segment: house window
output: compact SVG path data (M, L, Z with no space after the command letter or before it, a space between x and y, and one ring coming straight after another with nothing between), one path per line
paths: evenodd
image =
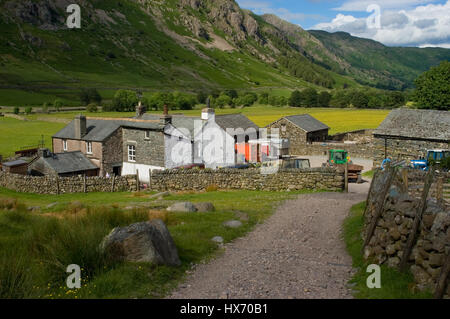
M150 139L150 131L145 131L145 139Z
M67 141L68 140L63 140L63 150L66 151L68 150Z
M88 154L92 154L92 142L87 142L86 145L86 153Z
M136 146L132 145L128 145L128 161L131 162L135 162L136 160Z

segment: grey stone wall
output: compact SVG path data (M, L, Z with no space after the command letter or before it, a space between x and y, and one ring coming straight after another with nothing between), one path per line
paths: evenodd
M244 170L234 169L224 169L212 170L208 169L200 170L195 169L187 170L174 170L154 171L151 177L150 189L159 191L172 190L174 191L191 190L199 191L204 190L210 185L214 185L221 189L237 189L254 190L277 191L288 191L308 189L311 190L320 190L339 191L344 189L344 173L331 169L321 169L297 169L281 170L274 174L261 174L260 169L248 169Z
M108 172L111 176L113 173L113 165L117 163L122 163L123 157L123 145L122 132L122 128L119 128L116 132L107 139L103 145L102 152L103 153L102 158L102 167L103 169L100 175L105 176Z
M148 139L145 138L145 130L123 128L123 162L128 162L128 145L136 145L136 163L154 166L164 167L165 163L165 152L164 133L160 131L150 131L150 135Z
M0 172L0 187L7 188L19 192L42 194L57 194L59 189L59 194L68 193L80 193L84 192L84 180L83 176L65 177L45 176L39 177L19 175ZM111 192L112 188L113 178L97 177L86 177L86 192ZM131 175L127 176L116 177L115 179L114 192L131 191L136 191L136 177Z
M402 186L397 182L393 183L385 200L382 214L378 221L373 236L364 251L364 258L373 260L379 264L386 264L390 267L398 267L401 261L408 237L411 232L421 193L414 190L407 192L402 191ZM422 218L416 242L409 259L409 267L414 277L418 290L428 289L434 291L445 260L445 255L450 253L450 207L443 202L438 203L434 197L436 193L436 184L433 184L427 202L426 210ZM366 238L367 230L375 214L375 196L368 198L368 209L365 218L365 226L362 238ZM450 298L450 278L447 279L446 298ZM412 171L411 181L418 177L417 172ZM378 193L377 186L373 184L374 193ZM450 178L448 173L443 178ZM424 182L424 176L422 176L422 186Z
M271 124L268 128L268 133L272 134L276 132L272 129L278 129L278 133L281 138L285 139L289 139L290 146L289 153L290 155L294 155L301 154L304 150L307 143L307 136L306 132L284 118L283 118Z

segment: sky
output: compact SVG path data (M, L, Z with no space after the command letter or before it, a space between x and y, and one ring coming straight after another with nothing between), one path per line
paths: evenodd
M320 0L235 0L242 8L249 9L257 14L272 13L307 30L324 30L330 32L344 31L356 36L375 40L389 46L443 47L450 48L450 0Z

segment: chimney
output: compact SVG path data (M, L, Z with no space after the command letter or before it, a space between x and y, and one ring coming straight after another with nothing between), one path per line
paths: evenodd
M206 108L202 110L202 112L201 119L205 121L214 121L215 119L215 110L211 108Z
M161 118L161 124L164 125L171 124L172 122L172 116L170 115L169 114L168 106L166 104L164 105L163 116Z
M49 149L45 148L40 148L37 153L38 155L38 157L42 158L46 158L51 157L52 154L51 153Z
M80 114L81 115L76 116L75 119L74 126L75 124L75 138L80 140L87 134L87 130L86 117Z
M143 107L141 102L140 100L136 108L136 117L140 117L144 114L146 113L146 109L144 105Z

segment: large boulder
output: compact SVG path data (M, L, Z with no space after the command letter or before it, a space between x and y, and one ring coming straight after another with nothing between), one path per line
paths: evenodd
M166 209L169 211L174 212L196 212L197 210L193 203L189 202L179 202L175 203Z
M132 262L147 262L159 265L179 266L181 264L175 244L166 226L161 219L156 219L151 221L136 223L126 227L118 227L112 230L110 234L105 237L102 243L101 247L112 255L113 258Z
M198 212L211 212L215 210L215 208L213 204L209 202L199 202L194 204L195 207Z

